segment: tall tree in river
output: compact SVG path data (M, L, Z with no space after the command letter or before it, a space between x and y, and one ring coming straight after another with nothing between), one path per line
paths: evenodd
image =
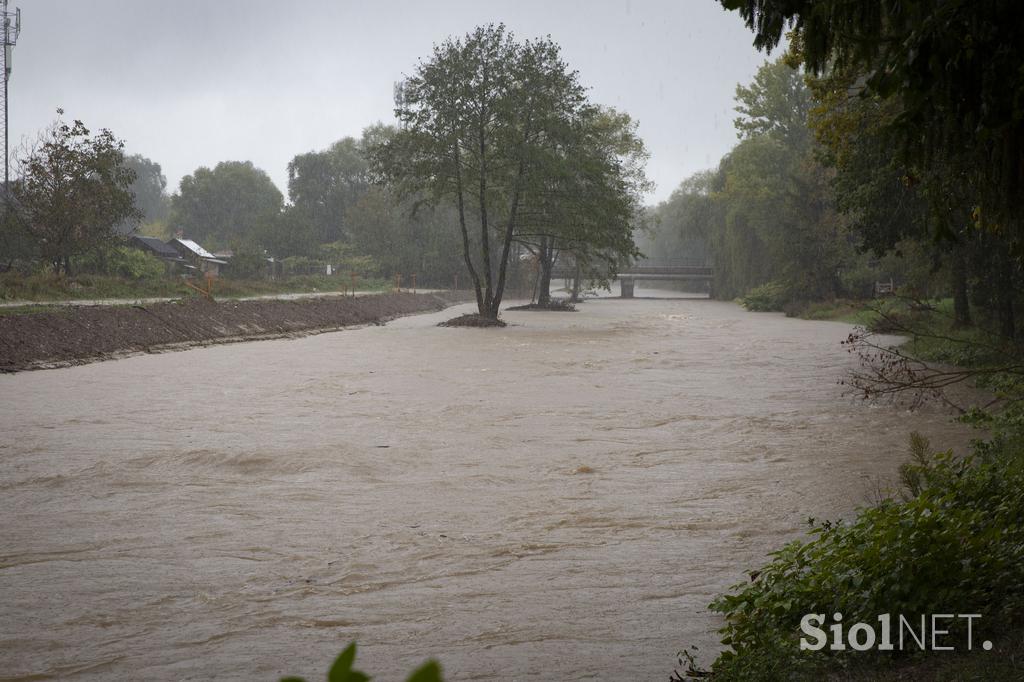
M547 135L570 122L585 103L584 89L561 58L559 47L548 38L519 42L501 25L488 25L458 39L450 39L435 47L434 55L396 88L396 115L401 126L396 135L377 144L370 153L377 173L406 195L418 194L432 201L453 200L458 213L464 260L476 293L479 315L496 319L505 288L511 242L517 233L521 204L529 187L536 187L546 172ZM475 221L477 238L471 239L470 227Z
M582 108L561 130L551 131L536 155L546 170L533 176L522 201L517 236L537 257L539 263L538 304L550 303L550 284L553 266L559 253L570 253L577 270L577 280L584 276L605 281L620 265L640 255L632 236L641 212L642 195L652 187L645 174L646 148L637 133L637 125L627 113L591 105Z

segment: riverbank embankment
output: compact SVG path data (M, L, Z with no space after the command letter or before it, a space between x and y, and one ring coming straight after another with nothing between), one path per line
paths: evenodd
M440 310L471 299L471 292L436 292L427 294L395 293L354 297L330 297L295 300L277 299L215 302L202 299L188 299L144 305L105 306L65 306L33 310L0 317L0 373L82 364L140 353L164 352L202 345L313 334L354 326L381 323L400 316Z

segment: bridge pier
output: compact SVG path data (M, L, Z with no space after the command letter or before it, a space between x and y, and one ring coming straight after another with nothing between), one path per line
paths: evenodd
M626 277L628 278L620 278L620 289L622 298L634 298L634 292L635 280L632 278Z

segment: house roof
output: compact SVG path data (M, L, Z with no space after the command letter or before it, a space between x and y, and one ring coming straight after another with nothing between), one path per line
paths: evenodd
M177 238L171 241L179 244L197 256L207 259L215 259L214 255L205 249L193 240L181 238Z
M170 258L175 259L179 257L178 252L173 248L159 239L141 235L134 235L130 238L162 258Z

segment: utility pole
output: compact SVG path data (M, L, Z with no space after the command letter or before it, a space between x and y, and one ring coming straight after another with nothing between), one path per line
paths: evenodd
M8 5L9 0L0 0L2 9L0 13L0 19L2 19L2 36L3 48L2 52L3 70L3 137L4 179L3 192L6 200L9 183L9 161L8 102L8 85L12 69L12 64L11 60L13 48L17 41L21 27L21 15L20 8L16 8L13 12L9 10Z

